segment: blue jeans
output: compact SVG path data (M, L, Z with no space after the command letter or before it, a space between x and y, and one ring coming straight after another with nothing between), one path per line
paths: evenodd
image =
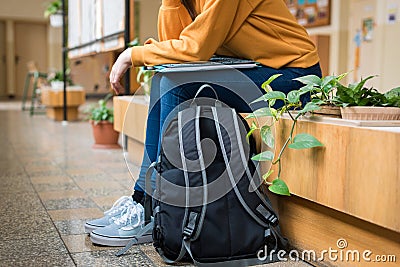
M283 74L270 84L273 89L287 93L292 90L296 90L302 87L302 83L292 80L297 77L314 74L321 77L321 70L319 64L307 68L287 68L275 69L264 66L249 69L233 70L222 70L191 72L169 73L158 73L153 77L150 97L149 114L148 112L145 146L144 154L139 176L135 184L134 190L144 191L145 181L145 175L150 164L156 160L160 151L161 138L164 127L168 125L168 121L181 110L185 108L189 105L188 101L193 99L200 86L206 83L211 85L217 93L218 99L239 112L252 112L266 104L262 103L249 104L254 100L261 96L266 92L260 87L269 77L275 74ZM199 97L205 97L216 98L212 90L206 89L200 93ZM302 103L309 101L309 96L303 95ZM275 104L276 109L283 104L278 102Z

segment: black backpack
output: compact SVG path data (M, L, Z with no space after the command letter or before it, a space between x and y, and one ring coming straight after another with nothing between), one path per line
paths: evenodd
M277 217L267 196L261 193L258 188L261 183L261 179L251 158L255 153L255 140L251 137L246 139L249 128L245 120L232 109L215 100L197 98L195 103L180 112L171 120L163 134L160 156L150 167L146 179L146 192L152 192L151 174L155 168L157 175L155 190L152 196L145 194L145 219L147 224L139 234L145 234L152 230L154 247L165 262L170 264L182 261L192 261L198 266L247 266L277 261L277 251L287 248L287 240L280 234ZM124 249L115 254L120 257L133 245L138 243L134 238ZM198 92L207 87L212 88L208 85L203 85Z
M179 112L177 116L170 121L163 135L161 152L158 161L153 165L157 171L156 188L153 194L153 213L154 219L153 240L156 250L166 263L192 260L196 265L209 264L213 266L246 266L276 261L276 253L263 258L259 256L286 248L287 240L280 235L277 216L272 208L269 199L256 188L262 183L251 158L255 151L255 143L252 137L245 139L249 129L243 118L233 110L217 101L210 105L196 104ZM150 216L150 205L148 200L145 206L147 220ZM150 190L149 178L146 182L147 190ZM204 84L201 89L209 86Z

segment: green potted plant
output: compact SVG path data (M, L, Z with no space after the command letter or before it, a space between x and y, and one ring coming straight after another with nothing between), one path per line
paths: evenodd
M400 87L394 88L386 93L382 93L372 87L365 87L366 82L376 76L370 76L356 83L346 86L339 84L335 95L332 100L333 103L341 108L342 117L345 119L360 120L400 120Z
M53 90L62 90L64 86L63 73L62 71L54 71L56 72L52 72L47 76L47 80L50 84ZM70 69L67 69L66 72L67 87L68 86L74 85L73 84L70 73Z
M329 116L339 118L341 117L341 112L339 107L333 103L333 99L337 88L340 84L340 82L348 73L343 74L339 75L326 76L321 78L315 75L310 75L304 76L294 79L304 84L300 91L310 93L311 97L311 102L319 104L321 108L312 112L317 115Z
M320 109L321 102L310 102L303 106L300 100L300 96L310 91L303 89L291 91L287 95L279 91L273 91L269 84L281 75L279 74L270 77L267 81L263 83L262 88L267 92L263 96L253 102L265 101L266 106L257 110L246 117L246 119L258 119L264 117L270 118L267 123L263 123L252 121L248 135L249 136L255 131L259 131L262 142L266 145L266 149L260 153L252 157L252 160L261 162L268 161L277 166L277 175L273 174L273 168L263 175L264 181L269 184L268 189L272 192L281 195L290 195L290 190L281 176L282 166L282 158L283 154L287 148L294 149L302 149L313 148L323 146L314 136L306 133L299 133L294 135L295 127L300 117L308 113ZM285 117L289 118L292 122L290 133L284 140L286 140L276 156L274 152L275 148L275 140L273 132L276 123ZM273 106L277 100L283 101L283 106L277 109L273 108ZM270 182L270 177L274 175L276 177Z
M92 126L93 134L95 142L92 148L120 148L120 145L118 143L119 136L119 132L115 131L113 127L114 119L113 107L107 107L107 102L112 96L112 94L108 94L104 99L100 99L96 105L93 105L89 108L88 113L89 114L88 118Z
M50 17L50 22L51 26L56 27L61 27L62 25L63 20L62 7L62 1L60 0L57 0L50 2L47 6L45 10L44 15L46 18Z

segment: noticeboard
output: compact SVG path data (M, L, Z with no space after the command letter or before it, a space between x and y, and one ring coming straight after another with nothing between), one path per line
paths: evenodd
M285 0L286 3L290 11L295 17L297 19L298 23L307 28L321 26L325 26L330 24L330 9L331 5L330 0Z

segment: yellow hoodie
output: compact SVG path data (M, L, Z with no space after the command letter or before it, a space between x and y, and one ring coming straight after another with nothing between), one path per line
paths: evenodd
M214 54L250 59L257 61L267 66L275 68L288 67L309 67L317 63L319 59L316 48L310 39L305 29L298 24L287 8L283 0L195 0L195 5L198 16L193 22L180 0L163 0L159 12L158 27L159 41L149 38L143 46L133 47L131 56L133 65L139 66L202 60L207 60Z

